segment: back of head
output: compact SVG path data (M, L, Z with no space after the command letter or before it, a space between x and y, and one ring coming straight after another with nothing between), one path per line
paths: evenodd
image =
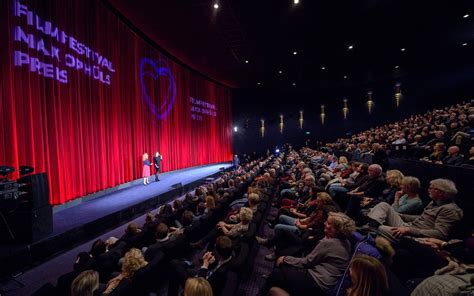
M90 254L91 252L92 257L96 258L98 256L106 252L107 247L105 242L103 240L99 239L94 242L91 248Z
M156 237L157 239L161 239L165 238L168 234L168 232L169 230L167 225L163 223L161 223L157 226L156 231Z
M221 258L221 260L224 260L229 258L232 254L232 242L230 238L226 236L219 236L216 240L216 244L215 248L217 253Z
M187 226L192 224L194 217L193 213L191 211L187 210L185 210L182 215L181 220L183 226Z
M207 280L201 277L197 277L199 278L188 278L185 284L184 291L184 296L213 296L213 292L211 286Z
M385 268L380 261L373 257L365 255L361 255L356 257L355 257L350 266L350 271L352 283L352 287L348 291L348 296L357 296L361 295L368 296L377 296L386 294L389 289L387 276Z
M86 270L79 274L74 280L71 285L71 296L92 296L94 292L99 286L99 276L98 272L91 270Z
M145 260L143 256L143 254L139 249L133 248L132 248L125 254L123 263L122 268L122 272L124 276L130 279L131 279L136 271L145 266L148 264Z

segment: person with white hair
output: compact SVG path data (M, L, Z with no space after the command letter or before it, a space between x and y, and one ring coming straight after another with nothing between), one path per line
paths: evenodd
M380 232L387 235L391 239L396 240L402 236L425 237L430 237L445 240L449 237L451 230L456 223L462 219L463 215L463 211L454 203L454 198L457 193L457 189L453 181L446 179L436 179L431 181L428 189L429 195L432 200L426 207L421 215L414 215L400 214L395 211L392 206L385 202L378 204L369 212L368 217L370 219L369 226L378 227Z

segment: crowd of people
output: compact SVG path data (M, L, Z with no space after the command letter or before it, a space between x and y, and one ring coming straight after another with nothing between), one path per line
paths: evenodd
M354 135L350 138L342 138L329 145L331 148L357 154L362 156L368 154L377 159L377 163L383 165L387 154L400 155L411 158L441 164L474 168L474 148L473 144L474 134L474 105L471 101L442 109L434 109L422 115L414 115L408 118L394 123L372 128Z
M182 289L184 295L223 295L230 271L240 273L244 264L251 264L250 248L254 247L269 249L265 259L273 263L271 272L262 276L267 280L260 290L260 295L348 295L355 296L388 295L467 295L474 292L474 239L472 226L464 218L469 215L456 202L458 191L455 183L447 178L437 178L423 185L417 176L410 176L399 170L387 168L386 156L394 146L411 145L412 156L447 165L470 167L473 163L474 148L470 148L468 158L460 154L461 147L472 145L474 108L469 103L427 113L358 134L350 139L342 139L321 149L315 150L305 147L298 151L286 146L281 153L252 161L245 159L214 182L197 188L169 204L164 204L155 212L148 213L143 224L130 223L121 237L95 241L90 251L78 254L72 270L58 278L56 286L49 286L48 295L147 295L151 292L178 295ZM263 220L272 230L262 235ZM428 200L422 195L422 187L428 187ZM372 155L368 163L360 155Z
M474 273L470 264L474 263L474 242L472 224L466 227L463 232L455 232L456 227L466 224L462 217L467 214L456 203L457 188L454 182L445 178L431 180L428 188L429 202L425 207L420 195L420 180L415 176L406 176L399 170L384 171L381 165L347 161L346 157L336 157L330 153L304 148L298 152L292 151L286 155L277 195L272 204L277 208L276 216L268 219L269 225L275 232L268 237L256 237L258 244L271 250L265 258L274 262L274 267L260 295L406 295L422 295L457 295L462 292L472 293L474 286ZM439 276L450 285L438 285Z

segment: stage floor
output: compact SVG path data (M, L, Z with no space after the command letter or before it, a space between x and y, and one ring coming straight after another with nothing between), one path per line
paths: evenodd
M222 168L226 169L232 165L228 163L220 163L211 165L189 168L160 174L160 181L151 183L145 186L141 182L128 187L79 204L54 213L53 218L53 233L49 236L54 236L100 218L129 207L133 205L165 193L174 188L170 187L175 184L180 183L184 186L191 183L219 172ZM150 180L155 177L151 176Z

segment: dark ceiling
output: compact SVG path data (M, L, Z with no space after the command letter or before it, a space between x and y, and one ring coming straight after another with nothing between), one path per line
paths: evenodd
M384 80L397 79L412 73L421 74L474 66L474 1L465 0L447 1L403 0L356 0L340 1L300 0L296 6L293 0L220 0L203 1L181 0L144 0L140 1L124 0L103 0L109 3L135 26L173 56L209 78L234 88L329 88L351 85L370 85ZM212 8L215 3L219 5L218 9Z

